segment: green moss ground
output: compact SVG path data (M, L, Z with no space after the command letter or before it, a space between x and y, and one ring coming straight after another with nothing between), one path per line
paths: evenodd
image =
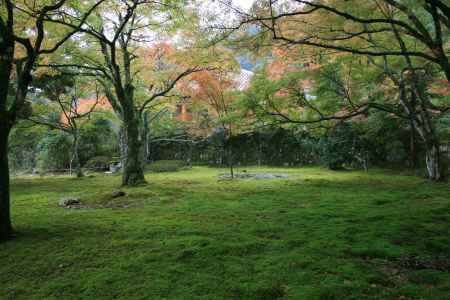
M419 178L378 170L367 173L350 171L333 172L318 168L250 170L290 173L290 179L264 180L217 181L217 174L225 171L203 167L175 173L146 174L149 185L125 190L129 195L112 201L108 196L120 183L120 177L99 175L79 180L65 177L30 178L15 178L12 184L14 225L20 233L15 240L0 245L0 299L306 299L450 299L450 184L433 184ZM94 208L82 209L64 209L57 206L60 196L77 196Z

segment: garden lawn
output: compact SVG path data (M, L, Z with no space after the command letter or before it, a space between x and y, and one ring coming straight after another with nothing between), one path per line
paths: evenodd
M423 179L380 170L368 172L346 171L334 172L318 168L246 169L250 172L273 172L290 174L289 179L217 181L217 175L225 170L197 167L193 169L172 173L146 174L149 185L124 189L128 196L111 200L110 194L119 187L121 177L98 174L91 178L48 177L16 178L12 180L13 219L18 235L16 239L0 245L0 299L282 299L450 299L450 183L430 183ZM89 208L71 209L57 207L62 196L80 197Z

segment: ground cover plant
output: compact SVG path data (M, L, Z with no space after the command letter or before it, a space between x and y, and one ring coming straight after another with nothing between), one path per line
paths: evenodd
M265 180L216 180L226 169L196 167L177 172L145 174L148 185L123 189L125 196L112 198L110 194L120 187L121 176L96 174L79 179L68 177L21 177L12 179L12 210L18 237L0 245L0 299L448 299L450 292L450 205L448 198L450 187L449 183L431 183L425 179L383 170L357 171L330 171L323 168L247 168L247 172L257 173L264 172L289 174L288 178ZM79 197L85 206L81 208L63 208L58 206L59 198Z

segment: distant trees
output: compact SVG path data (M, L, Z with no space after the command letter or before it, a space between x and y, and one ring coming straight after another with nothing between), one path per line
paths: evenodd
M21 120L11 131L9 147L9 155L10 169L13 174L67 174L67 172L77 176L77 163L74 157L74 137L68 124L63 121L62 113L53 104L49 105L50 110L46 107L39 108L34 102L33 109L33 121ZM111 162L116 162L119 156L118 137L118 127L114 116L97 108L95 112L83 118L77 120L78 135L77 144L78 159L84 175L84 170L93 171L107 171ZM96 160L100 160L104 163L96 164ZM90 105L94 101L88 101ZM88 110L91 106L86 106Z
M54 172L68 168L68 164L71 160L72 147L72 143L71 136L67 132L58 130L52 130L47 132L45 136L38 143L35 155L36 155L36 167L43 175L46 170L50 170Z
M34 86L42 92L36 95L44 98L40 101L45 103L44 105L35 104L34 115L28 118L34 123L47 126L53 129L59 130L71 136L72 140L70 166L69 164L70 174L75 168L75 175L79 178L84 176L80 159L80 122L85 121L94 111L99 101L98 90L95 94L96 100L86 110L82 111L80 100L82 93L82 89L79 85L83 84L85 88L89 86L88 82L78 82L73 76L63 75L57 75L53 76L45 75L35 81ZM53 116L56 112L56 118ZM45 101L51 102L46 104ZM35 106L40 106L40 109Z
M445 178L445 171L442 165L439 151L440 145L439 137L436 133L436 121L445 116L450 110L450 104L431 92L430 86L443 78L450 82L450 67L448 53L448 44L450 37L449 6L443 1L398 1L394 0L374 1L310 1L293 0L282 4L278 1L259 2L250 13L241 13L239 24L232 26L224 26L225 32L253 25L259 26L259 31L247 31L247 38L239 38L240 42L247 41L263 46L268 40L272 46L298 48L296 59L309 57L320 67L319 74L327 75L323 72L328 65L338 62L344 65L327 77L317 78L316 85L324 80L336 88L322 95L318 95L318 101L310 101L299 94L298 104L304 111L303 115L293 117L284 111L271 110L271 114L282 121L300 124L311 124L349 119L374 109L386 112L410 121L412 127L426 148L426 161L428 176L431 180L440 180ZM331 92L338 101L328 98ZM333 79L333 74L342 75Z

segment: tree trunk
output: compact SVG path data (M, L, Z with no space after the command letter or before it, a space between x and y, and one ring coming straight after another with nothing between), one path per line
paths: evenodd
M193 142L188 142L187 144L188 148L187 159L187 165L190 169L192 166L192 154L194 145Z
M84 175L82 170L81 163L79 157L79 139L78 134L79 136L78 129L76 129L76 131L74 134L73 139L74 137L73 148L73 152L72 163L74 164L76 171L76 177L78 178L82 178Z
M262 133L258 132L258 163L257 163L259 168L260 166L261 168L263 155L262 149L261 134Z
M148 111L145 111L143 114L143 135L142 133L143 138L144 156L144 162L147 163L149 162L150 153L149 140L149 135L150 127L149 129L150 124L149 123L149 115Z
M123 124L120 129L119 136L119 145L121 158L120 156L120 162L122 170L124 168L127 155L128 151L127 149L128 149L126 144L127 140L126 136L125 127Z
M233 155L233 151L230 145L229 154L229 163L230 173L231 179L234 179L234 166Z
M433 142L427 142L426 145L426 165L428 176L429 179L435 181L440 181L444 179L445 178L444 171L445 170L441 170L441 161L439 147L439 143Z
M125 158L125 163L123 167L123 171L122 184L125 186L132 186L137 185L141 183L145 183L144 173L143 168L143 143L142 138L140 133L139 122L135 112L128 112L127 116L124 119L124 127L126 136L127 154Z
M10 187L9 176L8 153L8 139L10 130L9 125L5 122L1 122L0 125L0 241L5 241L12 235L13 231L11 223L10 210L10 193L9 189Z
M418 165L418 160L416 142L416 131L415 126L413 121L411 121L410 124L411 127L410 132L410 155L411 164L410 166L412 170L417 169Z
M234 158L233 147L232 138L231 134L230 134L228 138L228 160L230 171L231 180L232 179L234 179ZM231 128L230 131L231 132Z

